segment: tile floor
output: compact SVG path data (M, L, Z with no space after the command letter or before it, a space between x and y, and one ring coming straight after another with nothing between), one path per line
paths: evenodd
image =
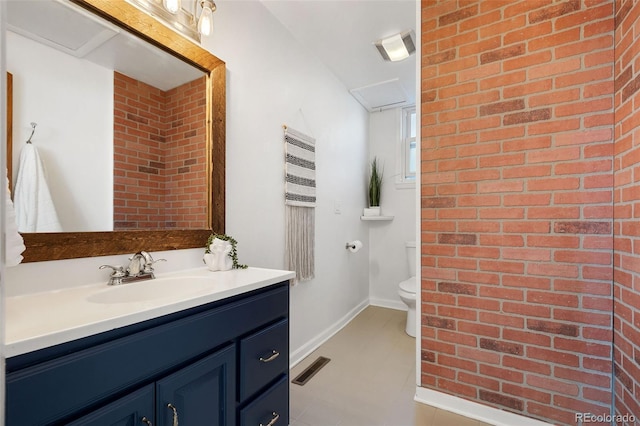
M290 383L290 426L483 426L487 424L413 401L416 377L415 364L415 340L404 333L405 312L391 309L369 306L345 327L291 370L290 379L295 378L321 355L332 360L303 386Z

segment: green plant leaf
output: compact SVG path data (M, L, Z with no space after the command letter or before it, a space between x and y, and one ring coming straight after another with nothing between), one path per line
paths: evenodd
M379 166L377 159L375 156L371 162L371 166L369 182L368 195L369 207L375 207L380 206L381 190L383 178L383 170Z

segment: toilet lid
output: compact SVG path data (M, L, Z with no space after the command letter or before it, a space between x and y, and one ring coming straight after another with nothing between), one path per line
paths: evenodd
M417 289L417 285L416 278L415 276L401 282L399 285L400 289L406 292L411 293L416 293Z

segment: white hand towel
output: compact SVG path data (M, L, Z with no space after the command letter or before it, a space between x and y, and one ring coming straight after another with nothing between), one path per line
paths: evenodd
M18 233L16 221L16 216L10 194L11 196L6 169L5 172L4 181L6 189L5 212L5 266L13 266L17 265L22 261L23 257L21 254L26 248L22 236Z
M44 168L36 147L32 144L28 143L23 146L20 156L20 163L15 188L14 199L19 232L61 232L62 230L51 195L47 182Z

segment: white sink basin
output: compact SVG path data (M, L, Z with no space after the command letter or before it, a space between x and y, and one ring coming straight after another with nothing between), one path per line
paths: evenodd
M214 284L210 278L195 276L197 277L176 277L158 278L149 280L133 282L119 285L111 286L87 297L88 302L105 304L128 303L137 303L161 299L180 300L210 293Z

